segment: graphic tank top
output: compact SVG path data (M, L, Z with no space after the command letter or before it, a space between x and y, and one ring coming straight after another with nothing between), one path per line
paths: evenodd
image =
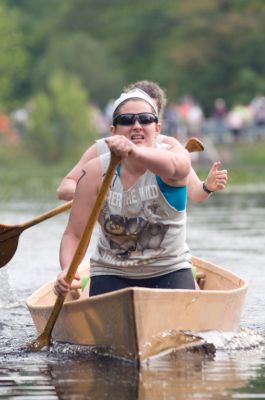
M181 269L191 267L191 256L186 241L186 206L187 190L186 186L180 187L172 187L165 184L158 176L147 170L128 190L124 190L121 180L118 167L109 190L107 200L101 212L99 219L99 237L96 250L91 259L91 276L106 275L113 275L136 279L160 276ZM110 159L110 153L100 156L103 174L106 172Z

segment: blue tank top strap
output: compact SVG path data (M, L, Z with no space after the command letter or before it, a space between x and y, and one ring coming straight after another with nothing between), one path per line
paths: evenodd
M185 210L186 209L187 199L187 186L174 187L166 184L159 176L156 176L156 180L160 190L166 199L168 203L178 211L180 212Z

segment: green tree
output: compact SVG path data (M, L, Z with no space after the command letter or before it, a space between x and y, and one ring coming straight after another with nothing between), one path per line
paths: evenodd
M6 108L12 107L16 102L15 100L19 91L19 88L25 78L28 56L23 39L23 35L20 28L20 23L19 14L15 11L7 7L2 3L0 6L0 82L0 106Z
M76 77L60 72L53 73L48 81L47 90L39 93L32 99L33 109L29 121L26 137L26 142L30 149L43 161L60 161L64 156L76 154L80 151L80 147L94 139L90 126L90 117L87 100L87 96L79 81Z
M78 76L82 85L89 93L91 97L103 108L109 99L116 96L118 91L120 91L124 83L122 69L118 66L117 62L114 62L112 56L102 43L92 38L87 33L75 33L66 35L62 34L51 40L46 52L35 65L33 75L33 79L35 83L35 87L40 87L47 76L59 69L71 74Z
M157 49L156 62L150 72L151 79L160 79L162 83L168 90L169 97L174 97L182 95L188 92L194 94L202 103L205 109L210 112L215 97L224 97L230 106L236 102L248 102L256 92L264 89L265 63L265 55L262 49L265 33L264 19L265 15L265 4L260 2L228 1L213 2L208 0L202 0L195 5L192 0L188 0L184 2L176 2L171 11L171 15L175 20L175 26L167 37L162 36Z
M215 97L224 97L230 106L235 102L248 102L256 92L264 91L265 79L265 54L263 50L265 33L265 0L202 0L198 1L190 0L111 0L5 0L6 7L11 12L14 8L18 10L23 31L31 58L24 86L28 91L29 97L36 89L41 90L46 77L58 68L77 75L95 102L102 105L111 97L119 92L122 85L141 79L154 79L167 90L168 98L175 99L187 92L194 94L201 102L203 107L210 111ZM12 95L20 98L21 92L17 86Z

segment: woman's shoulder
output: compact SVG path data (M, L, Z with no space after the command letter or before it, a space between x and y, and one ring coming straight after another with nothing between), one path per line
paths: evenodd
M159 134L156 139L156 143L161 144L167 144L173 146L182 146L178 140L174 137L165 135Z
M96 143L97 155L99 156L103 155L107 153L109 153L109 148L106 143L104 138L102 138L97 140L96 139Z
M107 171L110 161L111 155L110 157L110 152L108 151L107 153L103 154L102 154L98 157L103 174L104 173Z
M159 144L163 143L166 137L166 136L162 134L158 134L160 135L157 135L156 139L156 143Z

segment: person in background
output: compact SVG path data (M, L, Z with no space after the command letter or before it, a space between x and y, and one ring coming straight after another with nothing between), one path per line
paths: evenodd
M179 128L179 124L177 110L177 105L174 103L170 103L166 109L165 108L164 117L164 123L165 121L167 135L174 137L177 137Z
M220 170L221 162L217 161L212 166L205 181L200 180L193 168L191 168L188 180L188 197L195 202L201 202L207 199L212 192L222 190L226 187L227 181L227 170ZM110 151L103 137L102 139L97 140L95 144L88 148L79 161L67 175L63 179L57 189L57 195L60 200L72 200L74 195L78 179L79 179L82 173L83 166L92 159ZM160 122L162 119L167 100L164 92L158 84L154 82L146 80L133 83L123 90L127 92L133 89L138 88L145 91L155 102L157 106ZM159 134L156 138L157 143L174 146L178 146L176 147L182 150L182 146L175 138Z
M0 141L1 141L12 144L17 142L18 138L16 131L13 129L10 118L7 114L0 109Z
M193 102L191 102L187 115L187 119L186 121L188 137L198 136L200 137L202 133L204 120L204 114L202 109L199 103L194 99L193 98Z
M245 121L244 114L244 106L240 105L236 105L228 112L227 117L227 125L230 132L235 142L237 142L240 140L243 133L244 125Z
M99 237L95 251L90 260L90 296L97 295L129 287L136 287L171 289L195 289L194 279L192 275L190 251L186 243L186 208L187 186L191 163L189 153L181 145L171 146L157 143L156 138L160 133L161 125L158 118L158 110L155 101L146 93L140 89L133 89L121 95L114 103L113 120L111 127L112 136L105 140L110 151L116 154L121 160L109 190L108 195L98 220L100 227ZM85 216L89 216L110 160L110 152L89 161L83 169L83 175L78 182L69 221L62 239L60 251L60 260L62 271L58 276L54 288L56 294L66 294L71 288L65 280L66 274L85 227Z
M213 113L212 111L212 116L215 126L215 131L218 143L222 143L223 141L226 128L226 123L227 109L225 101L221 98L217 98L214 102Z
M250 109L252 112L253 117L254 121L255 128L256 135L255 133L255 138L258 139L264 138L265 134L265 96L261 94L257 94L251 102L250 105Z

